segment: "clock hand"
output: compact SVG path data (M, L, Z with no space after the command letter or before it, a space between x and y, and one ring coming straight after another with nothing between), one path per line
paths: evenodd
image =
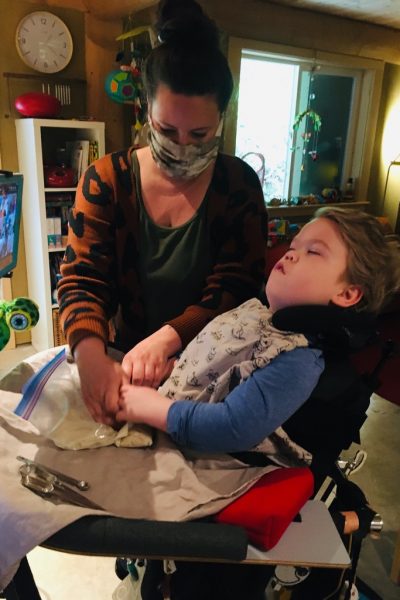
M44 47L50 49L53 53L54 54L58 55L57 54L56 50L54 48L52 43L48 43L52 38L52 36L50 36L46 42L46 43L43 44Z

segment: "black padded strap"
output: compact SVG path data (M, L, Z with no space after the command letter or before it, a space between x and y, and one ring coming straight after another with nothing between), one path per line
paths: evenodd
M343 308L332 304L330 305L313 305L291 306L276 311L272 318L273 325L279 329L286 331L292 331L310 336L316 341L315 345L325 348L333 348L345 351L353 351L362 348L371 340L375 333L374 327L375 321L375 316L369 313L357 312L350 308Z

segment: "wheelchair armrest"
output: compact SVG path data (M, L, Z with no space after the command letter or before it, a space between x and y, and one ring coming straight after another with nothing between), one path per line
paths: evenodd
M102 556L166 557L165 556L239 561L245 559L247 552L248 540L245 530L239 526L201 522L182 522L150 521L103 516L86 516L70 524L50 537L40 545L50 549Z

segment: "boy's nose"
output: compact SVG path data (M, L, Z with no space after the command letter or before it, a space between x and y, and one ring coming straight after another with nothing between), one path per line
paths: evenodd
M292 262L297 262L298 260L298 253L295 251L291 250L290 252L286 254L285 259L286 260L288 260Z

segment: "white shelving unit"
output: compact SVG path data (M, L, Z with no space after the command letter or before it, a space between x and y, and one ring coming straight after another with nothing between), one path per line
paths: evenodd
M74 192L76 188L45 188L43 165L50 161L54 161L56 149L64 146L67 141L86 139L90 141L97 141L99 157L105 154L104 122L89 121L27 118L14 121L16 125L19 165L19 171L24 175L23 198L22 208L28 287L29 296L39 305L40 318L36 327L31 330L32 344L37 352L54 346L53 317L52 310L58 310L51 297L51 286L49 262L49 255L53 252L63 252L63 248L49 249L47 239L46 206L46 195L63 192Z

